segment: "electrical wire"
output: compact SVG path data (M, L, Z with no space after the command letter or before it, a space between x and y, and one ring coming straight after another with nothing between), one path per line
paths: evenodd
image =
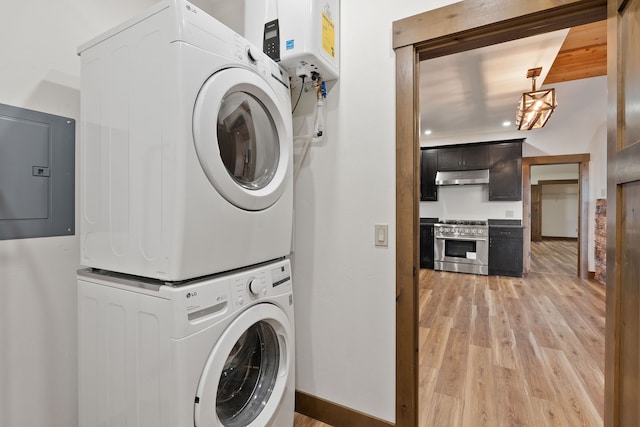
M302 82L298 98L296 102L294 108L293 106L292 114L294 113L298 105L299 101L300 101L304 86L305 78L304 74L301 78L302 80Z

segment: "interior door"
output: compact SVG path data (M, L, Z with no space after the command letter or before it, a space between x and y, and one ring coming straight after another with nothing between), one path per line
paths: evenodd
M607 343L605 424L609 426L637 426L640 418L640 328L640 243L640 107L640 13L640 0L609 0L609 46L616 55L609 55L609 109L611 113L609 120L609 166L608 205L615 208L608 211L607 262Z

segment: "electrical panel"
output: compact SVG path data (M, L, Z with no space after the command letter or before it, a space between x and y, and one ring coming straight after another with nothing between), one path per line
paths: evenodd
M75 120L36 111L0 104L0 240L70 235L75 234Z

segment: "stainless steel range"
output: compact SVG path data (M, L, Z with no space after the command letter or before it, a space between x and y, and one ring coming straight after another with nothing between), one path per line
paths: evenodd
M434 225L434 266L435 270L469 273L483 275L488 275L488 222L480 220L444 220Z

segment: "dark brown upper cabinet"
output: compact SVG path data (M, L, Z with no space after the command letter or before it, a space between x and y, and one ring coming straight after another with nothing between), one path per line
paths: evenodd
M489 201L518 201L522 200L522 140L509 141L511 142L496 143L489 145L490 174L489 183Z
M467 146L443 147L438 150L438 170L443 171L462 170L489 169L489 151L487 145L469 145Z

